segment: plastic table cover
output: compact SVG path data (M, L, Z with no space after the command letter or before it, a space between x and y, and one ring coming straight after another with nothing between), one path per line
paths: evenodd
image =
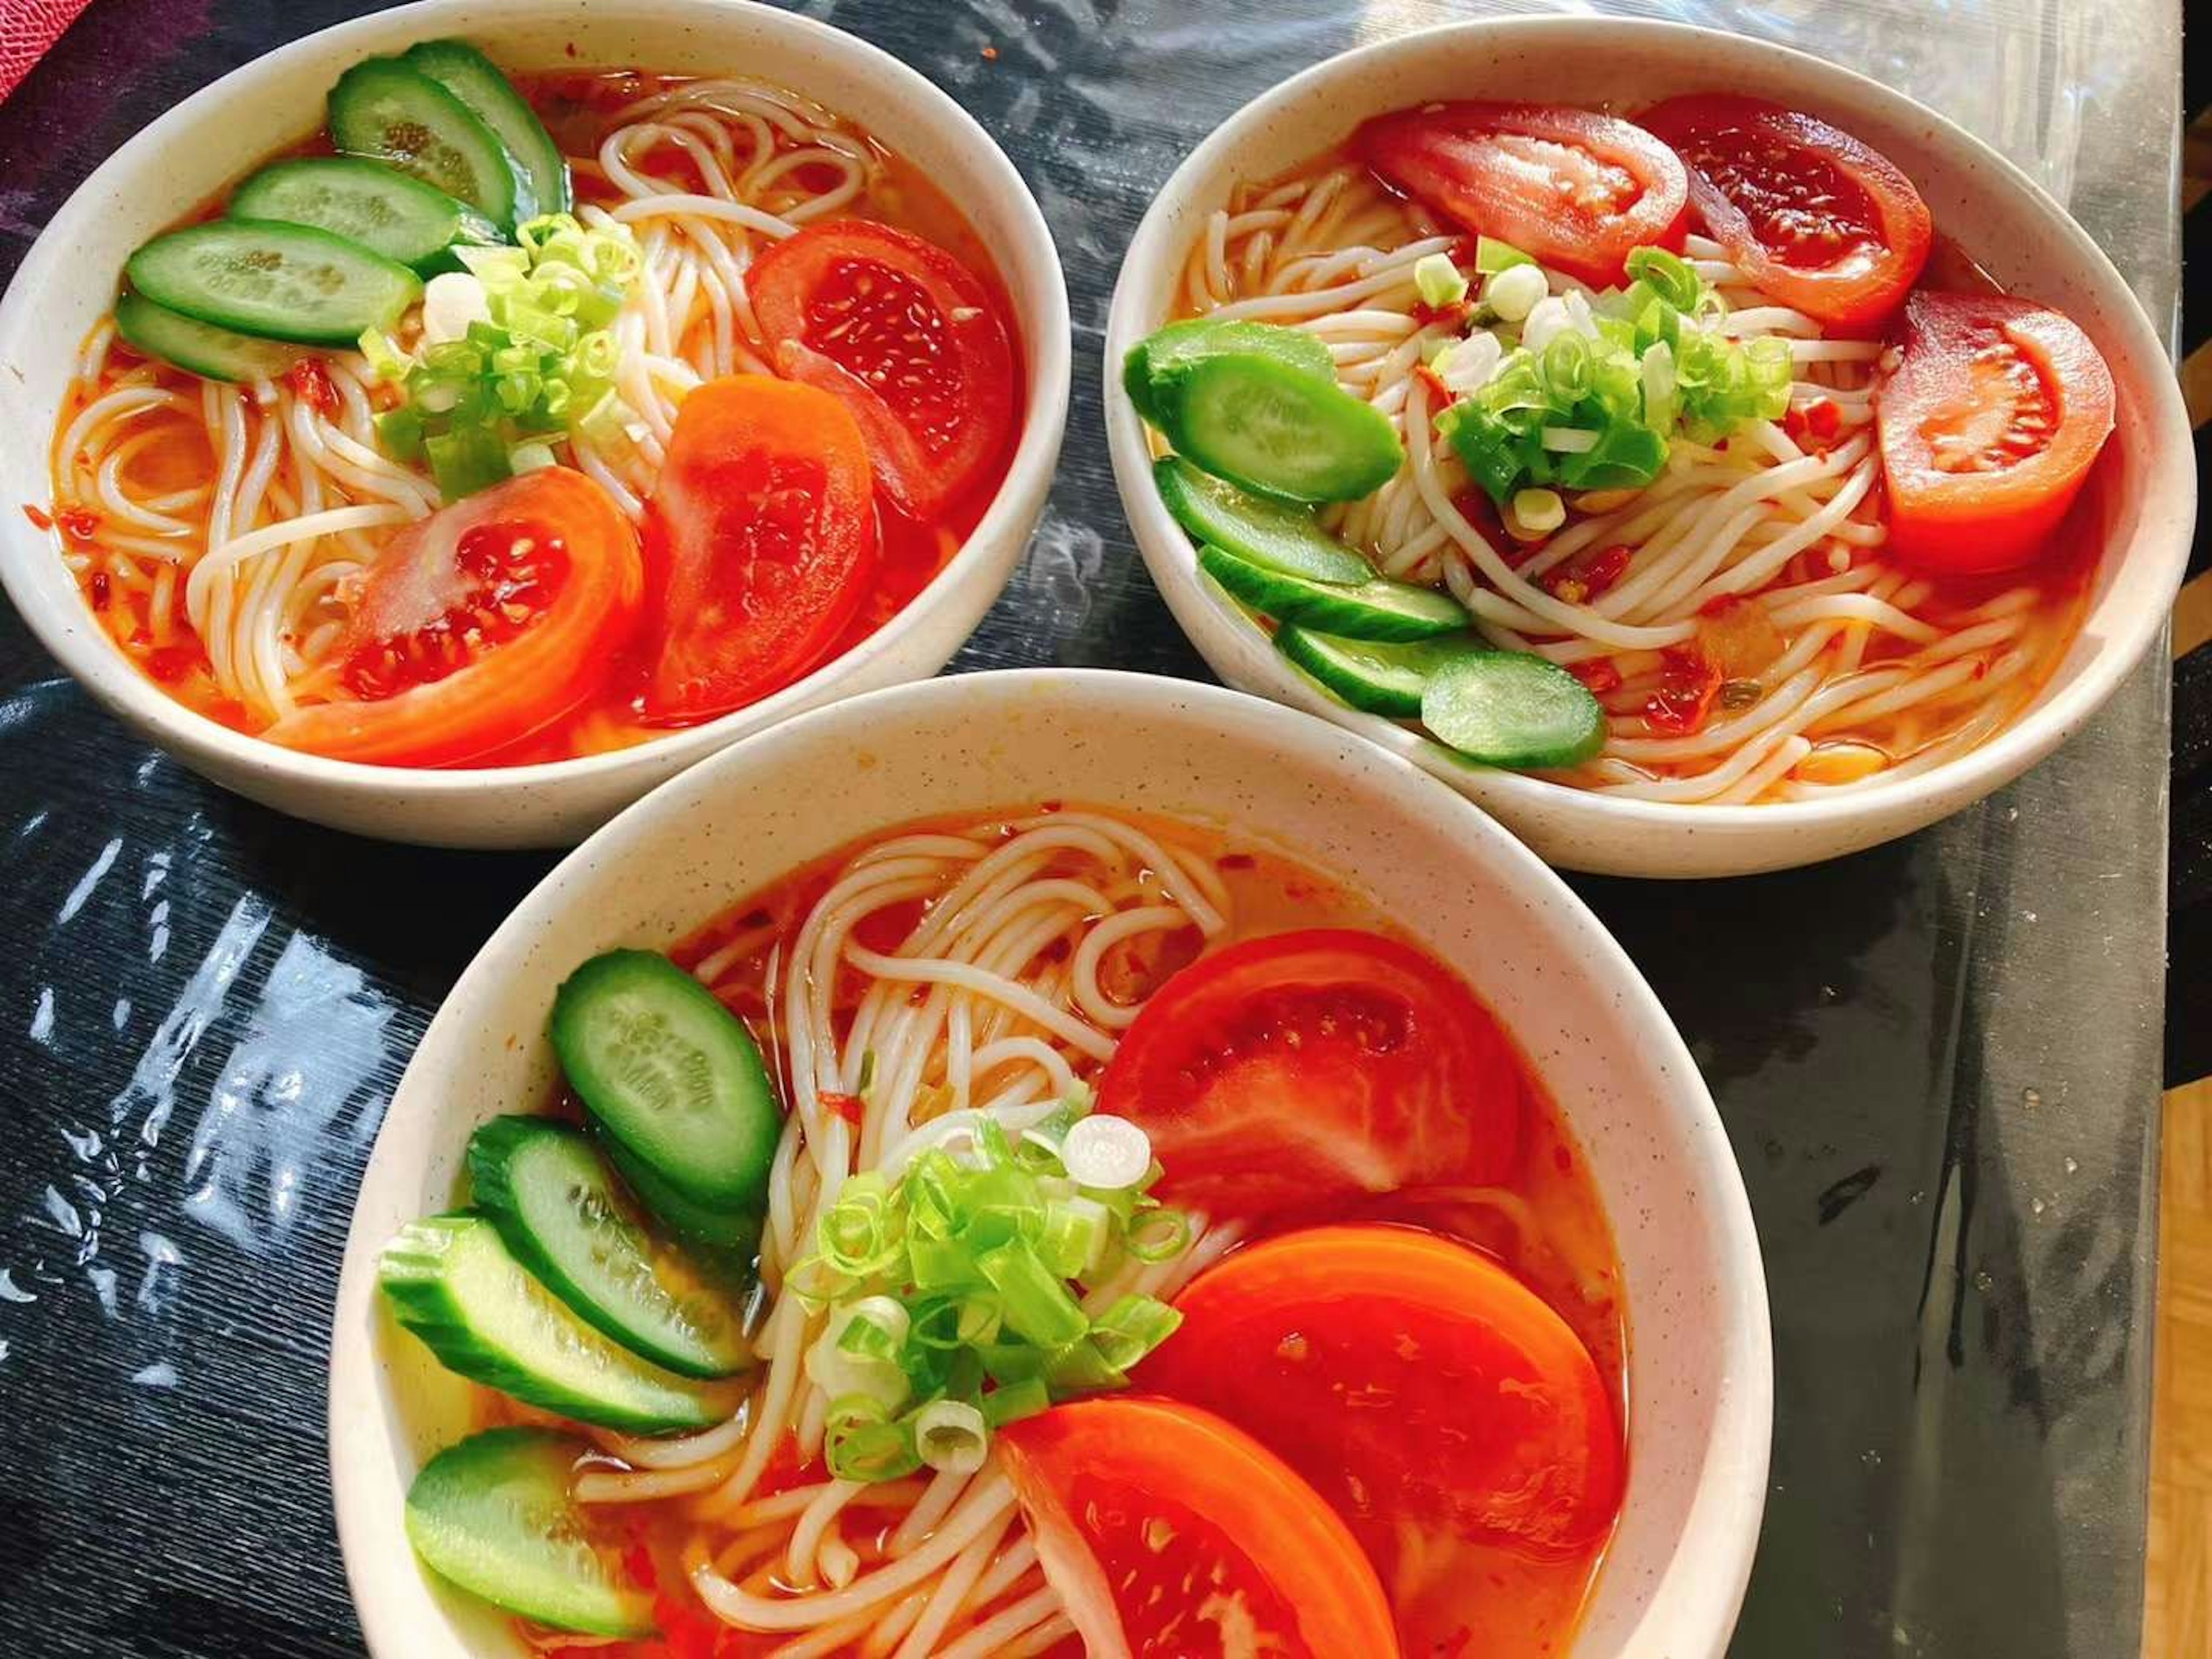
M1585 880L1577 884L1652 979L1711 1079L1750 1186L1772 1292L1778 1379L1771 1492L1735 1652L1753 1656L2131 1655L2140 1632L2155 1198L2167 678L2162 658L2143 667L2094 726L2011 790L1905 842L1796 873L1698 885ZM291 822L221 793L118 728L0 611L0 1430L9 1473L0 1509L0 1653L332 1656L360 1649L333 1533L324 1448L324 1352L349 1202L387 1099L441 992L550 860L380 847ZM1120 254L1155 188L1196 140L1244 100L1322 57L1386 33L1522 8L1417 0L811 0L806 8L908 59L964 102L1009 150L1041 198L1068 266L1078 362L1073 413L1052 507L1022 570L954 668L1080 663L1204 677L1135 557L1111 482L1099 413L1098 343ZM1794 43L1908 91L1994 143L2073 208L2168 330L2176 301L2179 15L2160 0L1682 0L1634 8ZM368 7L343 0L98 0L0 111L0 272L11 270L52 210L125 137L177 99L270 48Z

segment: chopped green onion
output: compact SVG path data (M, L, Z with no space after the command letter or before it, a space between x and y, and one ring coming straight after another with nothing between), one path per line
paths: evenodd
M1179 1312L1152 1297L1132 1294L1121 1297L1105 1314L1093 1322L1091 1339L1109 1364L1124 1371L1132 1368L1178 1328L1183 1317Z
M506 447L495 433L483 427L467 427L426 436L422 445L441 491L447 500L456 500L512 476Z
M988 1424L981 1409L965 1402L949 1399L933 1401L920 1408L914 1415L912 1431L916 1451L923 1465L942 1472L969 1474L982 1467L988 1449Z
M1532 263L1512 265L1485 283L1482 300L1499 319L1510 324L1522 323L1550 291L1541 268Z
M1689 264L1679 256L1657 246L1643 246L1632 251L1625 264L1630 278L1649 284L1659 298L1681 313L1695 313L1705 286Z
M890 1419L888 1410L876 1401L863 1395L846 1395L832 1401L827 1414L823 1455L831 1471L838 1479L866 1482L878 1482L901 1479L921 1466L910 1426Z
M1517 491L1512 498L1510 507L1512 516L1521 528L1537 535L1548 535L1564 524L1565 517L1565 503L1558 493L1549 489L1530 488Z
M1167 1261L1180 1255L1191 1241L1188 1218L1180 1210L1152 1209L1130 1225L1124 1246L1132 1257L1148 1265Z
M1468 290L1468 282L1447 253L1438 252L1424 256L1415 263L1413 274L1420 299L1431 307L1442 307L1455 304L1466 299Z
M988 1425L994 1429L1042 1412L1052 1404L1050 1391L1040 1378L1035 1376L1005 1383L981 1396L980 1408Z
M1531 256L1508 244L1487 236L1479 236L1475 260L1476 270L1485 276L1493 276L1516 266L1535 264Z

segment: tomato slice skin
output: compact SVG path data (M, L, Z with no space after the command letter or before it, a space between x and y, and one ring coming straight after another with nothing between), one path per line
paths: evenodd
M1136 1383L1219 1413L1284 1458L1341 1512L1387 1578L1405 1518L1538 1559L1584 1551L1610 1530L1624 1488L1624 1457L1614 1406L1596 1366L1562 1317L1490 1256L1441 1236L1397 1224L1361 1223L1305 1228L1244 1247L1199 1276L1175 1301L1184 1323L1140 1365Z
M1177 1401L1101 1397L1063 1405L1001 1429L996 1439L1049 1581L1060 1590L1091 1658L1205 1659L1230 1651L1224 1631L1248 1616L1265 1652L1285 1659L1395 1659L1399 1650L1389 1607L1374 1573L1346 1526L1279 1458L1219 1418Z
M348 697L302 708L264 733L270 741L328 757L376 764L437 767L466 763L545 728L574 709L605 683L612 656L637 630L644 580L637 535L603 489L577 471L555 466L522 475L456 501L393 537L358 583L346 634L336 651Z
M811 227L763 253L749 272L749 291L779 374L836 394L860 423L881 483L908 516L927 520L974 486L1003 453L1012 432L1015 397L1013 350L1003 307L985 283L945 250L916 235L868 221L844 220Z
M1253 939L1205 957L1168 980L1127 1030L1100 1085L1100 1107L1144 1126L1166 1174L1156 1189L1163 1199L1223 1217L1245 1217L1428 1184L1486 1184L1504 1177L1517 1154L1528 1102L1526 1074L1505 1031L1457 977L1420 950L1377 934L1352 929L1310 929Z
M1864 329L1878 324L1895 311L1923 270L1933 243L1932 216L1910 179L1881 152L1817 118L1759 100L1726 94L1698 94L1669 100L1638 117L1639 123L1673 147L1688 167L1690 200L1711 233L1761 292L1834 328Z
M1381 177L1467 228L1510 244L1540 261L1599 288L1622 281L1627 254L1643 245L1680 250L1686 228L1689 179L1672 149L1638 126L1613 116L1575 107L1499 102L1461 101L1425 106L1369 119L1353 135L1353 152Z
M842 401L821 389L763 376L733 375L698 386L684 399L647 512L645 552L654 601L651 626L654 656L643 700L648 720L693 723L743 707L787 685L821 662L864 599L876 559L877 535L870 462L860 430Z
M1901 362L1875 390L1875 412L1888 502L1889 550L1933 574L1972 575L2013 569L2034 562L2050 544L2051 532L2076 498L2114 424L2115 391L2109 369L2091 340L2063 313L2005 295L1919 292L1905 303Z

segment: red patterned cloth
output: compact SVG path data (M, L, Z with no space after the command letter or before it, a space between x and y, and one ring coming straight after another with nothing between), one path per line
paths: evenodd
M0 99L3 99L15 88L68 26L85 8L89 0L0 0Z

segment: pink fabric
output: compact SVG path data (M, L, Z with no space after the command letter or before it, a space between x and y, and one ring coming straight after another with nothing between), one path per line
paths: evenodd
M15 88L68 26L85 8L89 0L0 0L0 99L3 99Z

